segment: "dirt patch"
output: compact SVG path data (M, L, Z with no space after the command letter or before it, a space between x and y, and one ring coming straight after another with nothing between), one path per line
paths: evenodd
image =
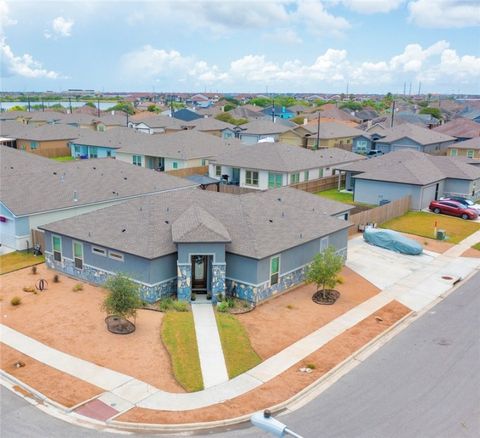
M414 235L406 233L401 233L404 235L418 242L423 246L425 250L439 253L443 254L445 252L449 249L455 246L455 244L444 241Z
M470 248L460 255L463 257L480 258L480 251L473 248Z
M63 373L32 358L23 354L16 350L2 343L0 344L1 354L1 358L0 362L2 370L17 378L46 396L50 399L55 401L66 407L71 407L83 402L104 392L102 389L67 374ZM35 399L35 397L31 394L18 386L18 392ZM14 365L18 361L24 362L25 366L18 368Z
M0 306L2 323L56 349L99 365L131 376L148 383L160 389L171 392L185 392L174 378L171 369L170 359L160 337L160 329L164 313L145 310L138 311L136 321L136 331L128 335L118 335L110 333L106 327L105 318L106 314L100 308L106 293L102 288L83 283L83 290L75 292L71 290L79 281L60 274L60 283L53 283L54 271L49 270L43 264L38 266L38 275L32 275L29 268L7 274L1 276L1 299ZM40 277L48 280L48 290L37 294L27 293L21 290L25 286L32 286ZM20 296L23 303L15 307L9 303L13 296Z
M205 408L181 412L158 411L141 408L134 408L120 416L115 420L127 422L178 424L196 422L205 422L238 417L256 411L266 409L290 398L304 388L312 383L407 314L412 311L398 302L393 301L356 325L331 341L301 362L298 363L271 381L248 393L226 402ZM307 364L312 364L316 367L311 374L299 372L299 368Z
M366 300L377 294L379 289L347 267L344 267L341 274L344 283L335 287L340 293L340 297L333 306L321 306L312 302L312 297L316 290L316 285L303 285L261 304L251 313L236 316L246 329L253 348L263 360L277 353L293 343L309 334Z

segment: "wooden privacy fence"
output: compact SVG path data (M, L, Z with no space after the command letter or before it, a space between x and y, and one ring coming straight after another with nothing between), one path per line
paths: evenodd
M32 229L32 243L31 247L32 247L36 244L39 244L42 252L43 253L45 249L45 236L43 231L36 229Z
M407 196L402 198L392 201L390 203L354 214L349 217L349 221L355 224L349 230L349 234L355 234L358 230L359 225L365 225L369 223L373 223L380 224L394 218L402 215L409 211L411 202L411 196Z
M208 166L197 166L199 167L195 167L185 168L166 171L167 174L179 177L187 177L195 174L199 175L203 175L208 174Z
M293 184L289 186L297 189L311 193L315 193L321 191L327 190L333 188L337 188L339 183L339 178L341 178L340 183L342 187L345 183L345 174L337 174L310 181Z
M235 185L219 184L218 187L218 191L222 193L239 194L243 194L253 192L259 192L259 190L242 187L237 186ZM210 191L217 191L217 186L216 184L214 185L209 185L206 189Z

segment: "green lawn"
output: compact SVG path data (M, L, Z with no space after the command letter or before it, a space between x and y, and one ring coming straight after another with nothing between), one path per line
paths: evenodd
M58 157L52 158L55 160L61 162L73 161L75 159L71 156L60 156L62 157Z
M27 267L42 263L45 261L44 256L34 256L32 252L28 253L25 251L17 251L0 256L0 274L4 274L10 272Z
M458 243L476 231L480 230L480 223L473 222L454 217L443 215L438 215L426 212L410 212L400 217L391 220L380 225L382 228L386 228L402 232L433 238L435 222L437 222L437 228L446 230L448 242Z
M187 391L191 392L198 391L203 389L203 380L201 370L193 317L192 312L172 312L165 313L161 329L161 337L169 353L171 359L173 371L176 379Z
M230 314L216 312L216 318L229 377L232 378L241 374L261 363L261 359L253 349L251 345L246 331L236 317Z
M472 246L472 248L480 251L480 242Z
M318 192L315 193L315 194L332 200L344 203L350 204L354 204L353 199L353 193L350 193L340 192L335 188L327 190Z

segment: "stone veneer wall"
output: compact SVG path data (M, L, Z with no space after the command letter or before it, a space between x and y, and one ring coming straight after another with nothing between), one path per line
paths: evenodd
M273 295L283 291L301 283L305 280L305 267L300 268L282 276L279 278L279 282L273 286L269 286L269 281L256 286L255 286L232 280L227 278L226 281L226 286L227 294L251 302L257 303L266 299Z
M45 253L46 264L48 267L64 273L70 276L98 285L103 285L108 278L113 276L113 274L88 265L84 265L82 270L75 268L73 260L63 257L63 262L58 262L53 259L53 255L49 253ZM153 285L146 285L132 279L132 280L139 285L139 290L140 298L149 303L153 303L163 298L175 295L177 291L177 279L174 278L161 283Z
M225 289L226 285L225 282L226 264L218 264L212 263L212 282L211 284L212 300L215 304L218 300L218 296L221 294L225 296Z
M191 300L191 264L177 264L177 296L178 300L182 300L189 301Z

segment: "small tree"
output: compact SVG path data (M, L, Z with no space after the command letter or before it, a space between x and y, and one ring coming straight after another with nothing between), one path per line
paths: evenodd
M110 315L117 315L123 318L136 317L137 308L140 307L141 303L139 296L138 286L129 278L122 274L117 274L113 277L110 277L105 283L103 287L109 291L108 296L104 300L102 308Z
M306 276L306 283L315 283L318 291L321 288L323 298L327 299L326 288L333 289L338 282L338 275L343 266L343 260L342 256L337 254L336 250L333 246L329 246L326 250L315 255L313 262L307 269Z

